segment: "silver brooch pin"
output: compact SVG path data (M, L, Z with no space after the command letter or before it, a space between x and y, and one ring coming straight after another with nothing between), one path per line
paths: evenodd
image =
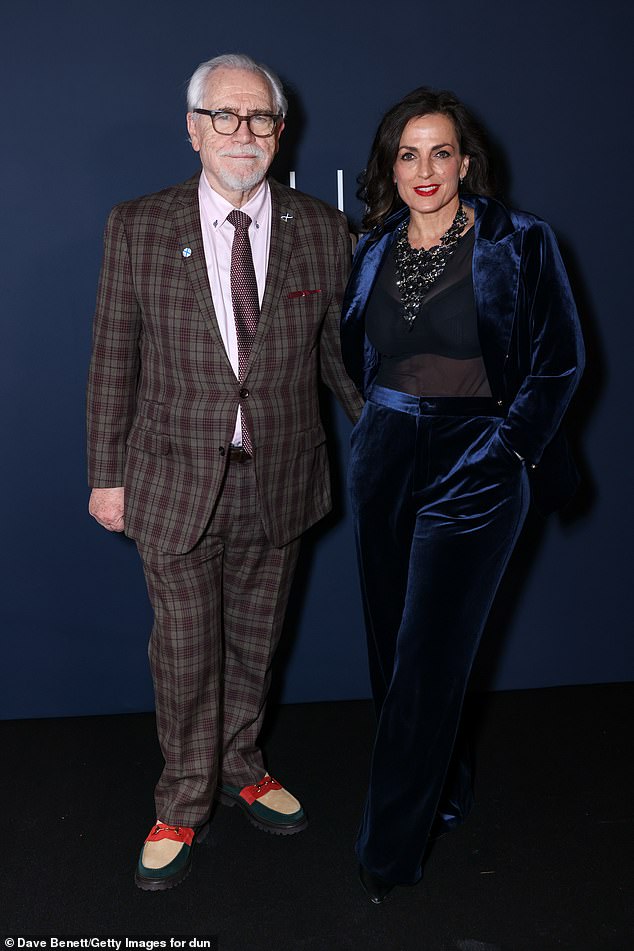
M280 216L282 221L288 222L288 221L293 219L295 217L294 216L288 213L287 214Z
M182 250L182 254L183 258L189 258L192 254L192 249L189 247L184 247Z

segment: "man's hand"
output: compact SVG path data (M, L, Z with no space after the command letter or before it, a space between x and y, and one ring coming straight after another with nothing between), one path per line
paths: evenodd
M124 487L114 488L94 488L91 493L89 504L89 512L97 521L101 525L109 531L116 532L124 532Z

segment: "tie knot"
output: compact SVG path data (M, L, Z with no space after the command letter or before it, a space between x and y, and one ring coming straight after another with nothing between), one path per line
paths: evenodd
M246 231L251 223L252 219L245 213L238 210L232 210L226 219L233 225L236 230L242 230Z

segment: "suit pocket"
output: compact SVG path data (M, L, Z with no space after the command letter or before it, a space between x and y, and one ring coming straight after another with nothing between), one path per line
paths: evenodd
M510 464L516 468L520 468L524 466L524 460L522 459L511 449L503 435L499 433L499 428L494 435L491 444L495 452L499 454L507 460Z
M128 436L126 443L128 447L140 450L155 455L167 455L170 451L170 441L168 436L162 433L152 431L148 429L133 426Z
M296 447L299 452L304 452L310 449L315 448L326 441L326 436L322 426L319 425L308 430L299 433L297 437Z
M139 403L137 407L138 416L145 420L149 420L153 422L163 423L167 418L167 410L164 404L160 402L147 399L143 399Z

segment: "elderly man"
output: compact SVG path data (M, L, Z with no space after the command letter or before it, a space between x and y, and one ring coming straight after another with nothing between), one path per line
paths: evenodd
M180 185L115 207L108 220L94 327L94 343L88 390L90 512L105 529L125 532L137 542L155 617L150 646L159 738L166 765L156 788L156 820L140 854L135 879L141 889L162 890L178 884L190 870L194 843L205 836L214 796L226 805L240 805L253 825L274 834L294 834L308 824L300 803L267 773L257 742L266 703L272 659L280 634L302 533L330 509L328 462L318 403L318 376L332 389L353 421L361 411L360 399L342 368L338 326L341 301L349 266L350 244L345 218L322 202L266 179L284 127L286 104L279 78L244 55L224 55L200 65L189 82L187 123L193 149L201 154L202 172Z

